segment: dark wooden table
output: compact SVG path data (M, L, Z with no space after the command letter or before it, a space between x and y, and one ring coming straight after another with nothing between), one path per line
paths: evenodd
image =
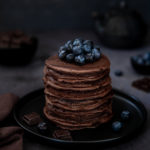
M15 67L9 68L4 66L0 66L0 93L12 92L20 96L27 94L29 92L43 87L42 77L43 75L44 60L49 56L56 54L59 47L66 41L70 39L73 39L77 37L82 37L85 39L90 39L94 41L98 44L100 44L98 39L96 35L91 31L74 31L70 30L64 31L54 31L46 33L33 33L39 38L39 43L38 50L35 57L33 61L30 65L23 67ZM133 50L127 49L129 50L118 50L107 48L101 45L102 52L108 56L111 62L111 69L112 85L116 88L134 96L138 97L145 106L149 115L150 112L150 93L146 93L142 91L136 89L131 86L132 81L137 80L135 79L145 77L136 73L133 69L130 63L130 56L145 52L150 51L150 47L148 43L144 46ZM126 143L110 148L105 149L112 150L139 150L143 149L146 150L150 150L150 118L148 114L148 120L146 124L145 131L141 135ZM24 139L24 150L49 150L60 149L46 144L42 144L34 139L35 138L29 139L25 134ZM115 70L122 70L125 74L121 77L117 77L113 74Z

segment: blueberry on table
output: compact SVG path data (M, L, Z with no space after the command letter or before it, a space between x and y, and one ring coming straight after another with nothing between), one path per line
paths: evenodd
M94 57L92 53L87 53L85 56L86 61L89 62L93 62L94 61Z
M45 134L47 133L48 129L48 127L46 123L44 122L42 122L38 124L37 127L40 133Z
M95 60L99 59L101 55L100 51L96 48L94 48L93 50L92 48L92 53L94 57Z
M120 121L116 121L112 123L112 127L113 131L117 132L121 130L123 126L123 125Z
M115 73L116 76L123 76L123 72L120 70L116 70Z
M81 46L74 46L73 49L73 53L76 55L78 55L82 53L83 51Z
M64 50L63 50L59 52L58 55L60 59L64 59L66 56L67 52Z
M83 55L79 55L75 57L75 62L80 65L84 65L85 63L85 57Z
M66 55L66 59L68 62L72 62L74 59L74 55L75 54L71 53Z
M91 50L92 46L88 44L89 45L84 45L83 48L84 52L88 53L91 52L92 48Z
M81 38L77 38L79 39L75 39L73 43L73 46L81 46L83 41Z
M124 120L128 120L130 117L130 112L127 110L125 110L121 112L121 119Z

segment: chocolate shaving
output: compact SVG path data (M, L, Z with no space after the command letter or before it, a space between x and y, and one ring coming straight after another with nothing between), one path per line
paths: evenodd
M145 77L145 78L133 81L132 86L136 88L146 92L150 92L150 78Z

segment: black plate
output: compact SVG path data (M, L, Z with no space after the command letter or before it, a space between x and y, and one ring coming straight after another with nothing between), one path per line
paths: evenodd
M104 144L108 145L108 143L114 143L125 140L139 132L145 121L146 121L147 113L142 103L141 103L135 98L119 91L114 89L113 106L114 117L111 122L108 123L100 126L98 128L92 129L88 129L77 131L72 131L71 134L73 138L73 141L69 141L54 139L52 136L53 131L58 128L56 126L45 118L43 114L44 98L44 94L43 89L41 89L27 95L22 98L16 106L14 110L14 117L18 124L24 129L30 133L38 137L43 139L44 141L48 141L49 143L60 144L69 144L73 145L80 144L92 144L96 143L100 144ZM36 112L40 114L43 119L47 122L51 130L48 136L45 136L39 133L36 127L37 126L32 127L28 126L22 119L23 115L31 112ZM123 130L117 133L113 132L112 128L111 127L112 121L118 120L122 120L120 118L120 113L122 110L126 110L126 109L130 111L131 115L130 120L124 122L124 125Z

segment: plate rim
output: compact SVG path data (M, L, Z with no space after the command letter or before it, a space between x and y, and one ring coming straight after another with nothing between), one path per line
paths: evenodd
M147 120L147 111L144 105L138 98L134 96L121 91L122 90L115 89L117 88L112 88L114 92L115 93L120 94L126 97L128 97L133 100L135 101L133 103L130 99L130 101L140 109L143 117L143 120L140 126L131 132L126 135L122 137L113 138L109 139L101 140L85 141L76 141L62 140L49 137L39 134L27 128L20 122L18 116L17 118L17 113L18 105L23 102L21 101L27 98L25 97L30 97L36 94L36 93L44 91L44 88L41 88L30 92L26 94L22 97L20 99L13 109L13 116L18 125L26 131L31 134L39 138L41 138L49 142L52 142L62 144L94 144L104 144L108 143L117 142L124 140L128 137L130 136L134 136L140 133L136 133L137 130L142 129L142 128Z

